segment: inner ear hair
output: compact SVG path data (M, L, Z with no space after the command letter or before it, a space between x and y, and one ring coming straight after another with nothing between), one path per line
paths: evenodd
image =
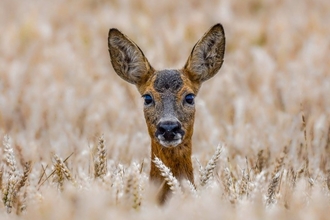
M224 30L221 24L216 24L206 33L204 35L196 44L193 49L184 67L189 72L189 76L192 81L196 81L201 83L207 80L212 77L218 72L222 65L225 51L225 35Z

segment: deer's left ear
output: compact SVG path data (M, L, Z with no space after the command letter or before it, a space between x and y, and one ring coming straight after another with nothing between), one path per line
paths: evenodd
M222 65L225 51L225 35L224 30L221 24L216 24L197 42L193 49L184 67L184 69L188 70L189 78L193 81L201 83L207 80L212 77L218 72Z

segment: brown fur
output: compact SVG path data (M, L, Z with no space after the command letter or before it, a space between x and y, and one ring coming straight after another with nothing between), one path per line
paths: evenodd
M174 176L179 179L187 179L192 183L194 183L193 169L191 160L193 127L195 114L195 109L194 105L186 104L184 101L187 94L192 94L196 96L202 83L216 74L220 68L223 62L225 47L225 36L221 24L217 24L210 29L197 43L194 47L183 69L179 70L168 70L158 71L154 70L145 57L141 49L132 41L116 29L110 29L108 41L109 51L112 64L117 74L126 81L136 85L141 95L147 94L152 96L153 100L153 105L145 105L144 112L149 134L151 138L151 156L153 160L156 156L161 159L164 164L171 169ZM166 147L161 144L155 135L157 129L157 125L163 118L170 117L178 119L184 134L179 144L175 146ZM164 183L164 180L156 166L151 162L150 179L159 184ZM158 196L159 202L163 203L169 195L169 188L167 184L163 184L162 189ZM162 88L155 88L155 80L160 80ZM175 80L168 82L166 80Z

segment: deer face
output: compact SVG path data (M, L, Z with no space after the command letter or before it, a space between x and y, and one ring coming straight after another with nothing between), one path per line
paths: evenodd
M197 43L194 47L183 69L177 70L165 70L157 71L151 66L141 50L136 44L116 29L110 29L109 34L108 43L110 56L113 67L117 74L126 81L136 85L144 100L144 112L149 134L152 140L157 142L164 147L175 147L192 139L195 110L194 100L202 83L216 74L220 68L223 62L225 43L225 38L223 29L221 25L217 24L210 29Z
M199 87L193 84L183 72L182 70L163 70L155 72L148 85L142 93L144 100L144 112L150 136L155 138L163 147L174 147L186 140L191 139L193 128L195 108L194 103L194 99Z

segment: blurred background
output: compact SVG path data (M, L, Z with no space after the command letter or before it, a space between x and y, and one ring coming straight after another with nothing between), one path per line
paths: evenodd
M245 0L175 1L121 0L115 1L93 0L51 1L33 0L27 1L1 0L0 8L0 138L9 133L15 146L20 149L25 158L49 160L51 152L55 152L65 157L74 151L76 157L87 154L97 138L103 133L109 153L108 157L125 163L133 159L149 158L150 143L143 115L143 101L135 87L126 83L117 76L111 66L107 45L108 28L116 27L136 42L156 69L183 67L193 46L214 23L223 23L227 44L224 64L218 74L203 85L197 98L193 154L211 155L219 141L227 143L232 154L245 155L250 152L256 153L259 149L267 147L270 151L277 152L290 142L293 148L299 145L303 137L301 130L301 113L305 113L308 133L308 145L312 147L325 147L330 144L327 138L329 130L330 95L330 0L304 0L300 1L280 0Z

